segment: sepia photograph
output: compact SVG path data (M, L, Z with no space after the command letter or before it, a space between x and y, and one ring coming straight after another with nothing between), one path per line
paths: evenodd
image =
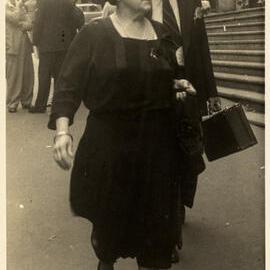
M3 239L3 247L0 251L1 270L199 270L267 270L268 255L267 206L266 148L267 111L266 102L266 46L267 4L265 0L3 0L3 28L2 79L3 141L4 146L0 189Z

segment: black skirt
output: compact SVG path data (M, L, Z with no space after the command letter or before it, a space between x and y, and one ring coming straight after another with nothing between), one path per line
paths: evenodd
M177 215L177 199L179 195L180 173L180 156L177 150L174 113L170 108L139 113L126 113L122 115L89 115L86 128L78 147L72 172L70 196L71 206L75 214L87 218L94 224L94 237L93 246L98 257L104 261L111 262L120 257L144 257L148 261L144 267L153 267L166 268L170 267L170 258L172 249L178 240Z

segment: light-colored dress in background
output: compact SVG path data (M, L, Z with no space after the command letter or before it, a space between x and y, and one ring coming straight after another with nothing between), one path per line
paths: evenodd
M32 20L27 11L27 7L22 4L17 6L13 5L11 2L7 2L6 5L6 68L7 90L6 100L9 111L16 110L20 102L24 108L29 106L32 100L33 93L34 75L32 56L32 45L27 32L32 30Z

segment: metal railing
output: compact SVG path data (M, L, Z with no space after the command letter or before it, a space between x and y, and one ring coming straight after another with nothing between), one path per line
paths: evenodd
M85 18L85 23L89 23L90 21L94 19L102 16L102 7L103 6L91 3L90 3L88 4L76 4L76 6L82 10L84 14Z
M79 8L84 12L101 12L102 10L102 6L97 4L89 3L85 4L77 4L75 5Z

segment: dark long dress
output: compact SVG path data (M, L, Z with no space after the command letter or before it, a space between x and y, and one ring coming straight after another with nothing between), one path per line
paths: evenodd
M146 267L169 268L171 264L171 252L177 240L177 198L179 189L180 165L180 156L177 150L175 130L174 95L172 84L174 73L167 55L163 54L162 29L159 24L153 24L159 39L150 41L125 38L121 38L114 28L110 19L105 19L85 27L72 44L66 59L58 82L53 104L49 127L55 129L55 119L61 116L69 117L72 124L74 114L82 99L91 112L87 120L86 128L78 147L71 177L70 196L71 206L75 214L89 219L93 224L92 244L99 259L106 262L113 262L120 257L136 257L140 266Z

